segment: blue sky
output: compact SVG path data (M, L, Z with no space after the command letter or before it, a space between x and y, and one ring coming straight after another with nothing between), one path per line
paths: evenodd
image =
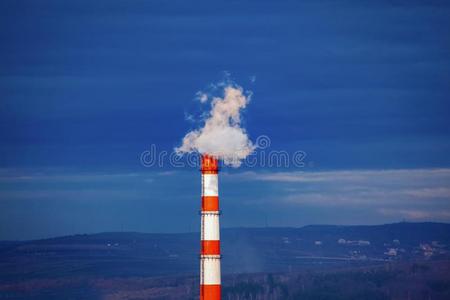
M446 1L294 1L207 1L47 1L6 1L0 2L0 239L26 239L84 232L127 230L150 232L176 232L197 230L198 225L199 175L195 168L143 167L139 159L142 152L155 145L159 151L171 151L193 125L185 120L186 114L198 112L199 106L195 93L223 79L226 71L234 81L253 94L251 103L244 114L247 131L252 139L265 134L272 140L269 150L306 152L305 167L244 167L237 170L224 168L221 176L222 226L301 226L307 224L374 224L404 220L450 221L450 123L450 4Z

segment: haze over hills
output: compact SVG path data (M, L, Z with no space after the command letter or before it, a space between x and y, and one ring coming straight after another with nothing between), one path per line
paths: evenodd
M275 272L296 270L353 264L375 264L390 260L416 260L449 258L450 232L450 224L438 223L397 223L377 226L348 226L314 225L297 228L236 228L222 230L223 273L266 272ZM177 274L196 274L198 270L198 249L199 233L162 234L122 232L76 235L48 239L18 242L0 242L1 280L6 281L44 276L55 277L80 275L105 276L155 276Z
M450 281L446 279L450 273L450 224L440 223L396 223L376 226L348 226L314 225L297 228L234 228L222 230L224 299L356 299L403 299L409 295L417 295L410 299L447 299L450 294ZM30 241L0 241L0 296L11 299L198 299L199 233L162 234L127 232L85 234Z

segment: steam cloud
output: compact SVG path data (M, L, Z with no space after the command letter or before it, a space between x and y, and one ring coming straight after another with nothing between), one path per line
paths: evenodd
M181 146L174 149L179 154L196 152L211 155L219 159L223 160L225 164L234 167L239 167L242 160L252 153L255 147L249 138L244 128L241 127L241 118L240 113L250 101L250 95L245 95L242 88L234 84L227 84L223 89L223 98L219 97L213 97L211 101L211 110L205 115L203 127L199 129L191 131L184 136ZM198 93L197 95L200 102L205 103L208 99L208 95L204 93Z

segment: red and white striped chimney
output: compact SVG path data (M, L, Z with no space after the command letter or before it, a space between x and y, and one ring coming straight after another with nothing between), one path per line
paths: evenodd
M201 247L200 270L200 300L221 300L221 295L220 244L219 206L218 187L218 160L212 156L206 155L202 155L201 160L202 186L201 232Z

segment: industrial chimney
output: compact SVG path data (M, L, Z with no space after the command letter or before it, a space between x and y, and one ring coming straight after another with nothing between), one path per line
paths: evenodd
M201 158L202 188L201 223L201 245L200 268L200 300L221 300L221 280L220 261L221 257L220 252L220 232L219 217L220 213L219 208L218 185L218 160L212 156L203 154Z

